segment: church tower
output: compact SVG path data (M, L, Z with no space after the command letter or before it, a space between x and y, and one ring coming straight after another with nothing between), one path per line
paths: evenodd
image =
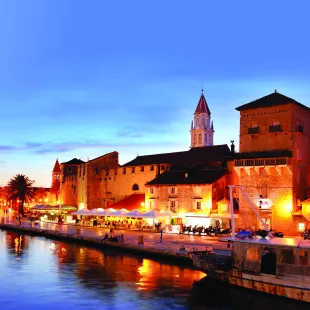
M60 172L61 172L60 168L60 164L59 163L57 158L52 172L52 184L55 183L56 179L57 180L59 181L60 177Z
M202 90L202 93L195 111L194 115L194 119L191 125L191 148L198 147L204 147L213 145L213 132L214 134L213 122L211 122L210 116L211 114Z
M59 192L60 190L60 175L61 171L59 161L58 163L58 159L57 158L52 172L52 185L50 189L50 193L55 196L56 202L58 201Z

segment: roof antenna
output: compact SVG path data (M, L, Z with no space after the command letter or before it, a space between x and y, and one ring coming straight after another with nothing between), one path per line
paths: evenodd
M277 93L277 90L275 88L275 93Z
M203 86L202 84L202 90L201 88L202 93L202 95L204 91Z

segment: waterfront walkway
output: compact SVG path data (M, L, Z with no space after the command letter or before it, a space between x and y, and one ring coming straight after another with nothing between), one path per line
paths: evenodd
M134 251L143 254L165 255L167 256L188 258L188 253L194 249L199 250L205 250L207 246L215 245L219 246L222 244L225 248L225 244L219 242L216 237L181 234L173 234L163 233L161 238L160 232L152 232L125 230L115 230L113 234L117 235L124 234L124 242L120 243L113 242L103 243L104 235L110 231L108 228L75 226L74 224L61 224L41 222L32 226L30 221L23 219L21 225L17 224L14 218L10 216L1 217L0 228L27 231L41 235L47 236L53 238L62 239L70 241L82 241L96 245L101 244L104 246L112 246ZM138 244L138 238L143 239L143 244ZM186 251L182 250L183 247Z

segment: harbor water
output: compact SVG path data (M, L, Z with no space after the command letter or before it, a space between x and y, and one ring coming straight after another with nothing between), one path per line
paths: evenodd
M0 231L0 263L1 267L0 298L1 310L14 309L88 309L107 309L111 310L124 309L146 309L150 310L187 309L199 310L206 309L262 309L262 305L266 309L279 307L283 309L308 309L307 305L301 305L285 300L274 299L268 296L257 295L251 292L235 289L207 279L204 273L185 266L181 266L161 261L155 261L111 250L101 250L74 244L39 237L29 236L15 232L7 231Z

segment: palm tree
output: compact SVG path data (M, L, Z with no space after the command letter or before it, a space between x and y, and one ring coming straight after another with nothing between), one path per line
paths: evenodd
M6 197L10 200L19 200L19 202L18 209L20 214L24 215L24 203L30 201L35 195L32 185L33 185L34 181L32 181L26 176L21 174L17 174L16 176L9 180L8 185L7 183L8 189L8 197Z

